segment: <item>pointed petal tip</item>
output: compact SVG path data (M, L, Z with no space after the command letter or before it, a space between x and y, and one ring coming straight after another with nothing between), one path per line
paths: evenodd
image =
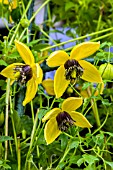
M47 143L48 144L49 144L55 141L55 139L59 136L61 132L58 127L57 123L56 118L53 118L51 119L46 123L44 131L44 136Z
M46 61L47 61L47 65L51 67L55 67L63 65L69 58L68 54L64 51L63 50L60 50L52 52Z
M86 41L88 42L84 42L75 46L72 50L70 54L70 56L72 59L76 59L78 61L82 59L86 58L95 53L100 47L100 42L94 42Z
M96 83L102 83L102 78L99 72L96 67L92 64L84 60L80 60L79 63L82 67L84 69L83 76L82 74L81 78L89 82Z
M26 64L30 65L30 66L34 64L34 57L31 51L27 46L27 45L17 40L13 41L15 42L15 47L16 45L17 50L19 53L21 57Z

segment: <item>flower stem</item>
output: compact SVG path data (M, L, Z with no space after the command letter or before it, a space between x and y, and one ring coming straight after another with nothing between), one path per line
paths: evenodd
M86 35L73 39L63 42L60 43L56 45L51 46L41 49L41 51L43 51L53 48L66 44L72 42L79 40L84 39L88 37L94 36L94 35L103 33L113 30L113 27L106 29L100 31L94 32L90 34ZM104 35L103 35L104 37L106 36ZM111 33L110 32L110 34L111 34ZM99 40L99 37L98 38Z
M32 119L34 125L34 114L33 105L33 101L30 102L31 107Z
M57 44L56 41L54 41L52 37L47 34L41 27L38 27L40 31L41 32L43 32L41 33L55 44Z
M111 32L109 33L96 38L95 38L90 41L99 41L97 40L103 39L112 35L113 33L113 32Z
M29 160L32 149L34 141L35 133L37 126L38 116L38 112L37 110L36 116L34 122L32 131L31 135L31 139L29 149L26 157L25 168L26 170L30 170L26 167L28 167L28 160ZM30 166L30 165L29 164L29 166Z
M101 125L99 116L97 107L96 100L95 99L91 99L91 102L92 108L96 122L98 127L100 127L100 125ZM90 98L91 96L91 91L89 87L88 86L87 91Z
M15 30L9 43L9 47L11 45L17 33L20 26L20 22L19 22ZM25 10L22 15L21 19L19 20L21 20L25 17L28 10L32 2L32 0L29 0L28 4Z
M92 134L93 137L95 133L96 134L105 124L107 120L109 113L110 112L107 112L106 117L104 121L99 128L95 130Z
M18 170L21 170L21 158L20 145L20 137L18 137L17 140L17 147L18 145L17 150L18 163Z
M13 130L14 136L15 145L17 154L18 154L17 143L17 136L14 122L14 117L13 113L14 115L13 109L14 109L12 105L11 99L11 95L10 98L10 106L11 118Z
M100 13L98 20L96 31L96 32L99 31L102 18L102 13ZM98 35L99 34L96 34L96 38Z
M44 2L37 10L33 15L29 21L31 23L40 10L51 0L48 0Z
M9 109L9 102L10 88L10 80L8 77L7 81L6 94L6 111L5 124L5 136L8 136L8 121L9 111L8 107ZM8 152L8 141L5 141L5 160L7 160Z

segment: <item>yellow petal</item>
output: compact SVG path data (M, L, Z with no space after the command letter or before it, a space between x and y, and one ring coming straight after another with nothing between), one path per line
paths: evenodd
M61 97L65 91L68 86L70 82L69 80L67 81L65 77L65 69L63 65L59 67L56 71L54 79L54 90L56 97L57 98Z
M38 63L36 64L37 63L33 64L31 68L32 68L32 71L33 75L35 78L36 80L39 76L39 67L40 67Z
M57 108L55 108L53 109L48 112L47 113L42 119L42 122L44 122L49 119L57 116L61 111L61 109Z
M78 45L75 46L72 50L70 55L71 59L79 60L87 57L91 55L96 52L99 48L100 46L100 42L86 42L82 43Z
M38 84L40 84L42 81L43 76L43 72L39 64L37 63L36 63L32 65L33 76L35 80L36 79Z
M43 73L43 72L40 66L39 65L38 63L38 67L39 77L37 78L37 82L38 84L42 83Z
M15 79L14 74L15 71L14 70L15 67L19 65L25 65L21 63L14 63L12 64L11 64L1 71L0 74L4 76L5 77L12 79Z
M91 128L92 126L89 122L81 113L73 111L72 111L69 113L72 118L75 122L75 125L80 127L84 128L88 127L86 128Z
M35 96L37 91L38 85L35 79L32 77L27 83L27 87L26 94L25 98L23 102L23 106L24 106L32 100Z
M61 132L58 127L57 123L56 118L53 118L51 119L46 123L44 131L44 136L47 143L48 144L52 143L61 133Z
M66 99L65 99L63 103L62 104L62 110L68 112L73 111L80 107L81 106L83 101L82 98L74 97L70 97Z
M32 53L28 47L24 44L16 40L15 39L15 44L18 51L23 60L26 64L30 65L30 66L34 64L34 57Z
M49 95L55 95L54 90L54 81L53 80L49 78L50 79L43 80L42 84L46 91Z
M12 9L15 9L17 6L17 0L12 0L11 2L8 0L0 0L0 4L2 2L5 4L10 5Z
M47 64L48 66L53 67L59 66L65 63L69 58L68 54L64 51L60 50L58 51L54 51L56 52L51 53L47 60Z
M82 67L84 69L83 74L81 78L89 82L97 83L101 83L102 81L101 75L100 74L96 67L90 63L84 60L80 60L79 63Z

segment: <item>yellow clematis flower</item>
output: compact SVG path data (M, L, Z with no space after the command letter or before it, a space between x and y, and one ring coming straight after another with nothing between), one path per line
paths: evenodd
M23 102L23 106L24 106L28 103L34 98L38 88L38 84L40 84L42 82L43 74L42 70L39 65L38 63L35 63L33 54L32 53L28 47L24 44L16 40L15 39L15 44L18 51L20 55L25 63L26 64L20 63L15 63L11 64L4 69L2 70L0 74L8 78L9 78L14 81L16 80L20 82L20 84L24 84L27 83L27 87L26 94L25 98Z
M48 120L45 126L44 132L44 136L47 143L48 144L52 143L62 132L67 130L69 126L74 125L84 128L91 128L92 126L88 121L81 113L74 111L75 110L81 106L83 102L82 98L73 97L69 97L63 101L61 109L59 108L54 108L47 113L43 118L42 120L44 123L47 119Z
M84 60L81 60L91 55L98 50L100 46L100 42L84 42L74 47L71 52L69 56L65 51L61 50L56 51L50 54L49 58L47 60L47 65L51 67L61 66L56 70L56 71L54 79L54 89L56 97L57 98L61 97L63 93L64 93L70 82L73 83L75 83L76 79L80 77L81 78L89 82L97 83L101 83L102 81L102 79L99 72L95 66L94 66L90 63Z
M10 9L15 9L17 6L17 0L10 0L12 1L8 0L0 0L0 3L2 3L10 6L12 8Z

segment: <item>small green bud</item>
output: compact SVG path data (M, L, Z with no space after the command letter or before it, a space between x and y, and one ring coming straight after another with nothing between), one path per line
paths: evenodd
M28 19L22 19L20 22L22 27L26 28L29 27L30 24Z
M22 131L22 138L25 139L26 139L26 130L24 128Z
M4 122L4 113L2 111L0 114L0 125L1 127Z
M110 64L110 63L106 63L101 65L100 64L99 71L103 79L112 80L113 78L113 65Z

